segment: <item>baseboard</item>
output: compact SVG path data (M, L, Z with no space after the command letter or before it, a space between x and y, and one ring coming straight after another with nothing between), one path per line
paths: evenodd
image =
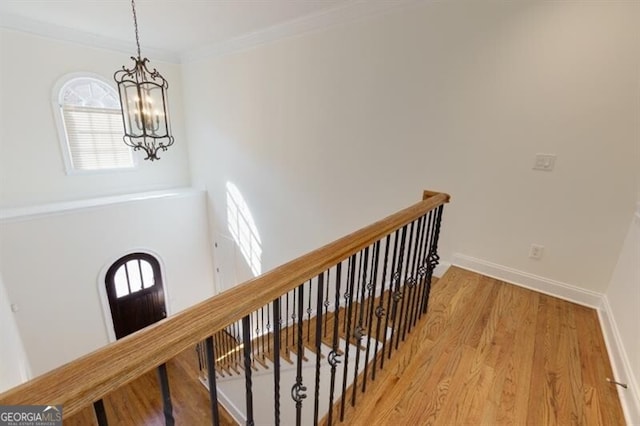
M596 309L607 349L615 380L627 383L628 388L617 387L619 396L627 424L640 426L640 389L632 374L629 359L626 353L606 295L584 289L565 283L553 280L483 260L456 253L450 264L542 293L575 303Z
M624 348L620 334L607 297L605 294L602 298L602 306L598 311L601 327L607 348L614 376L614 380L627 384L627 389L617 386L618 393L625 416L628 425L640 425L640 387L632 373L630 361Z
M219 386L217 386L217 392L218 402L226 409L229 414L239 425L246 424L246 418L238 408L226 395L223 391L221 391ZM206 380L200 377L200 381L208 391L209 386Z
M440 262L436 267L433 273L433 276L440 278L444 275L451 265L451 263L445 262Z
M539 276L483 260L457 253L453 257L451 264L456 266L523 287L545 294L556 297L575 303L596 309L600 309L602 302L602 294L592 291L583 289L569 284Z

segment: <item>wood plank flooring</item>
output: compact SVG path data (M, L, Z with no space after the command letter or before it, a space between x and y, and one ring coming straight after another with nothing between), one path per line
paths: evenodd
M112 393L104 401L105 409L110 426L161 426L165 425L162 407L161 393L155 368L134 381ZM208 390L198 380L198 363L195 348L183 352L167 363L174 418L176 425L212 425ZM89 407L68 419L64 420L64 426L78 426L97 425L93 409ZM220 422L221 426L233 426L238 425L223 408L219 406Z
M366 395L359 395L355 409L348 404L342 424L349 425L604 425L623 425L624 421L616 389L605 380L612 374L597 315L594 310L453 267L432 288L428 313L411 332L390 361L385 359L384 370L376 370L376 381L368 383ZM159 387L155 371L151 371L130 384L109 395L104 401L110 425L164 425ZM167 364L177 425L211 425L208 393L197 380L197 357L194 350L188 350ZM65 425L97 425L92 409L88 408L66 421ZM222 425L235 425L230 416L221 408Z
M452 267L433 288L428 313L393 358L377 376L355 408L348 407L343 424L353 425L625 425L616 388L605 380L613 375L595 310L528 290L457 268Z

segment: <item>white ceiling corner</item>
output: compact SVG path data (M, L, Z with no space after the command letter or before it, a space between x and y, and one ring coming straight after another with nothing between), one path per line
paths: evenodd
M124 53L128 55L134 55L136 47L133 36L129 42L100 35L95 33L87 32L46 22L38 21L22 16L6 14L0 14L0 27L2 28L29 33L35 35L78 44L90 47L101 48ZM179 53L166 50L150 48L145 48L144 51L145 56L159 60L172 63L179 63L180 59Z
M218 56L250 48L254 46L356 20L380 13L401 5L415 3L420 0L246 0L242 1L224 0L137 0L136 5L140 30L142 54L152 59L176 63L198 60L205 57ZM95 47L108 49L130 54L135 53L135 45L129 0L113 0L97 2L82 0L0 0L0 27Z
M420 0L404 0L370 1L360 0L362 1L349 1L333 8L297 18L286 22L281 23L236 37L185 51L180 56L180 61L184 63L212 57L220 56L248 49L263 44L286 38L322 30L333 26L355 21L383 13L399 6L417 3Z

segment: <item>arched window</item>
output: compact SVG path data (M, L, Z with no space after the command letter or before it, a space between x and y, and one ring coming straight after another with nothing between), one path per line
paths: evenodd
M166 317L166 310L163 285L159 261L153 256L147 253L133 253L122 257L108 268L105 278L105 283L115 334L118 339L158 321Z
M132 151L123 141L123 124L118 94L115 88L97 76L74 76L59 81L54 90L54 109L56 114L67 173L98 170L130 168L136 167Z
M261 274L261 256L262 252L261 243L258 231L248 206L238 188L232 182L227 182L226 186L227 192L227 215L228 229L239 247L247 263L255 276Z
M116 298L120 298L140 291L144 289L148 289L158 284L158 280L161 283L160 269L158 261L151 255L144 253L135 253L123 257L117 261L112 265L107 273L107 278L108 284L111 284Z

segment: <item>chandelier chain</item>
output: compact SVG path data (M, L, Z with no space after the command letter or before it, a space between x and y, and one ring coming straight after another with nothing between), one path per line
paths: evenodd
M134 24L136 41L138 58L141 58L141 52L139 39L139 35L137 17L135 5L135 0L131 0Z
M145 160L155 161L160 159L158 154L165 151L174 144L174 138L171 134L168 114L167 95L168 83L156 69L149 71L147 58L142 59L135 0L130 0L134 24L137 52L137 58L132 56L134 63L133 68L122 67L114 73L114 78L118 86L124 131L123 139L124 143L135 151L143 151L147 154Z

